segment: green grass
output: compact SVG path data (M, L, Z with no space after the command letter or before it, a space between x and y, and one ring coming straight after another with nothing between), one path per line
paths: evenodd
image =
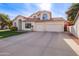
M4 38L16 35L22 34L24 32L20 32L12 31L0 30L0 39L3 38Z

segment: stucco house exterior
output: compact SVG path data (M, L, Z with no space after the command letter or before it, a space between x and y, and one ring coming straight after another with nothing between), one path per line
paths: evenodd
M17 27L19 29L17 30L21 30L28 31L26 30L35 31L46 31L59 32L64 32L64 24L65 20L61 17L52 18L52 13L49 11L44 11L46 10L42 11L39 11L34 13L30 16L28 17L22 16L20 15L16 17L13 21L13 26Z

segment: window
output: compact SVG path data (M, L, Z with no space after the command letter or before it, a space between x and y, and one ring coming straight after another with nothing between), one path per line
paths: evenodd
M32 27L31 23L25 23L25 28L31 28Z
M43 20L48 20L48 15L47 14L43 14Z
M14 22L14 26L16 27L16 22Z

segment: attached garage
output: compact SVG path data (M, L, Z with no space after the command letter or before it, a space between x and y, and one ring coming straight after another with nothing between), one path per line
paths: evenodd
M62 26L59 24L47 24L46 27L46 31L50 31L57 32L63 32L64 30L63 26Z
M41 23L36 23L35 26L35 31L46 31L59 32L64 32L64 22L54 22L56 23L52 22L51 23L49 22L43 22Z

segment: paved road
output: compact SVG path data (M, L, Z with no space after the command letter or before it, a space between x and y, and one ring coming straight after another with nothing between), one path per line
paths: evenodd
M76 53L68 46L64 40L64 39L71 38L66 34L68 33L63 33L49 32L29 32L31 33L26 33L21 35L9 37L4 39L0 40L0 55L4 56L8 55L6 56L76 56Z

